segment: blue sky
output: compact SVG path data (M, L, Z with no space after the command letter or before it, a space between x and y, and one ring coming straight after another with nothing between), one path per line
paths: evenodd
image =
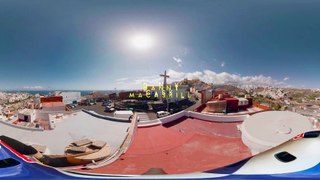
M157 76L165 70L169 72L171 81L186 78L199 78L205 81L215 83L264 84L300 87L320 88L320 20L320 1L271 1L260 1L170 0L159 1L89 0L48 1L44 0L1 0L0 8L0 89L39 89L43 88L62 89L87 89L91 90L114 89L126 89L142 87L142 82L155 83L162 80ZM140 51L130 46L130 38L136 34L149 34L153 39L153 45L146 50Z

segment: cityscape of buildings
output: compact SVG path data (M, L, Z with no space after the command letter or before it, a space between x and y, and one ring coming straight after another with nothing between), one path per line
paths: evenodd
M78 173L99 173L120 174L124 175L133 174L139 175L148 173L156 164L166 174L191 173L197 171L205 171L209 168L218 168L264 152L294 137L299 133L320 129L319 99L318 91L310 91L298 90L270 87L261 87L250 89L240 88L233 86L220 86L207 84L197 79L193 80L185 80L163 86L149 86L141 90L111 92L107 94L100 92L94 92L84 95L79 91L58 91L45 95L16 92L1 92L0 125L5 136L0 136L7 143L13 146L17 144L16 140L8 140L6 136L16 139L36 153L29 156L48 166L72 171ZM186 96L170 96L170 94L190 94ZM182 168L171 168L183 162ZM221 153L226 147L230 153ZM158 159L164 156L171 161ZM182 157L176 161L177 154ZM137 166L131 168L127 167L133 164ZM190 143L197 146L188 147ZM209 152L207 146L213 147ZM191 155L197 159L187 158ZM160 93L158 97L154 97L156 93ZM189 166L196 163L198 166ZM153 139L158 139L156 144ZM296 94L301 93L301 97ZM273 128L263 128L267 126Z
M109 112L111 116L114 116L113 112L116 110L127 110L129 109L139 111L168 111L172 113L181 111L191 105L195 107L210 101L209 107L221 108L226 110L221 110L220 113L225 113L231 109L233 112L231 102L235 101L238 105L234 109L239 110L241 106L255 103L260 104L273 110L292 111L311 118L315 126L319 125L320 119L320 91L316 90L273 87L269 86L263 87L240 87L230 86L228 91L223 91L223 89L211 86L198 80L186 80L176 83L178 88L173 88L167 92L157 86L149 86L146 90L130 91L122 91L106 94L95 92L81 97L81 92L57 91L53 94L44 96L37 94L33 95L28 93L16 92L0 92L0 118L5 121L23 126L34 127L46 129L51 129L55 127L49 119L54 117L58 118L62 118L64 113L82 107L77 105L92 105L98 102L110 101L113 103L103 103L105 106L104 112ZM155 115L150 112L146 119L154 119ZM221 94L230 93L231 95L226 96L218 97L219 93ZM173 94L178 94L178 96L169 96L170 91ZM209 99L216 97L216 102ZM168 98L162 94L168 93ZM154 94L159 94L155 98ZM147 96L154 96L151 98ZM234 95L237 99L233 98Z

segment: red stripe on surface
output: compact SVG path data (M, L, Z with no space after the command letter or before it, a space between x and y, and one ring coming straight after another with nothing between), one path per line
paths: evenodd
M25 156L18 152L10 146L5 143L6 142L0 141L0 145L1 144L4 146L10 151L20 158L29 163L35 162L33 160Z

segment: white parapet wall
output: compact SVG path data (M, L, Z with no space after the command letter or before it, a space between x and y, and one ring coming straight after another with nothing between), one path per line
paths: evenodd
M161 118L157 119L159 120L163 123L161 124L165 124L173 121L183 117L186 116L188 117L188 112L186 111L181 111L179 112L174 114Z
M40 127L41 128L29 127L17 125L14 125L14 124L3 121L0 121L0 123L7 125L12 127L26 130L35 131L44 131L44 129Z
M99 114L93 111L89 111L84 109L82 109L82 111L91 115L95 117L104 119L112 121L123 122L129 123L127 122L129 122L129 118L121 118L106 116Z
M189 111L188 114L189 117L191 117L203 120L217 122L241 122L248 118L251 115L245 114L247 115L241 115L229 116L223 115L225 116L213 115L206 114L195 112Z
M215 122L241 122L243 121L251 115L245 115L227 116L219 116L206 114L194 112L192 111L182 111L162 118L157 119L159 120L164 124L168 123L183 117L187 117L196 118L202 120L210 121Z
M145 121L140 122L136 125L139 127L147 127L160 125L163 123L159 120L157 119L153 119L155 120Z

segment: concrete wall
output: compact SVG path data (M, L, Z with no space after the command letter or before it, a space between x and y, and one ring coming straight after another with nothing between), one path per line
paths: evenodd
M148 121L143 121L138 123L138 127L148 127L155 126L163 124L162 123L160 120L156 119Z
M53 107L43 107L42 110L45 111L54 111L52 112L60 111L64 111L65 110L65 106L57 106Z
M185 116L188 116L188 112L186 111L181 111L177 113L176 113L172 115L171 115L161 118L157 119L159 120L163 123L161 124L165 124L173 121Z
M38 119L49 120L49 114L53 114L62 113L65 111L51 111L41 110L37 110L36 114L36 118Z
M172 115L157 119L159 120L164 124L171 122L180 118L185 117L183 116L195 118L208 121L217 122L241 122L245 120L245 119L249 117L249 115L245 115L229 116L216 116L199 113L191 111L182 111Z
M15 125L11 123L6 123L8 122L2 121L0 119L0 123L10 126L21 129L33 131L44 131L42 128L28 127L23 126Z
M34 121L36 118L36 114L35 110L32 110L31 114L29 115L27 115L23 113L18 113L18 119L24 120L24 117L27 116L28 116L28 117L27 121L30 122L34 122Z
M56 127L55 123L55 119L53 118L51 114L48 115L49 119L49 126L51 130L55 128Z
M82 111L91 115L95 117L100 118L107 120L119 122L127 122L128 124L129 120L130 119L122 118L117 118L108 116L104 116L96 113L94 111L90 111L83 109L82 110Z
M200 91L201 95L201 103L204 103L211 99L213 97L212 94L213 94L212 89L207 89Z
M115 111L114 114L115 119L116 118L125 119L129 119L129 117L133 115L133 112L131 111Z
M189 111L189 116L195 118L204 120L208 121L219 122L241 122L245 120L245 119L249 117L249 115L245 115L229 116L215 116L207 114L205 114L194 112Z

